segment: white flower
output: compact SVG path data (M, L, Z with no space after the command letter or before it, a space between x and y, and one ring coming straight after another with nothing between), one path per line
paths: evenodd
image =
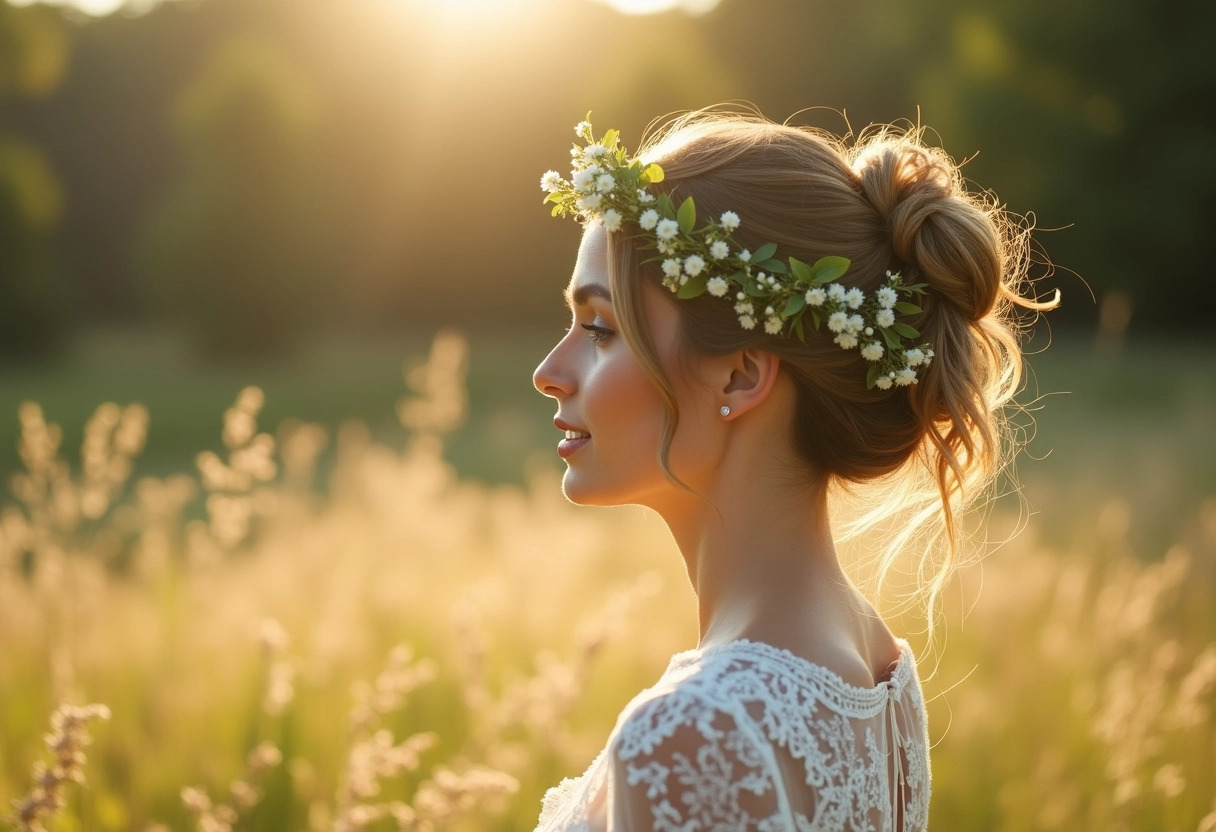
M608 153L608 148L601 144L596 143L588 146L584 149L583 154L584 158L590 161L600 157Z
M884 375L876 378L874 383L877 388L884 390L889 390L892 386L892 381L890 377Z
M725 211L720 218L720 223L728 232L732 232L738 228L740 224L740 219L736 213L732 211Z
M892 326L895 321L894 312L888 308L883 308L878 311L875 319L878 326L884 328Z
M746 294L742 291L738 291L736 294L736 300L742 301L746 299Z
M854 335L844 332L836 336L834 340L841 348L850 349L856 347L858 343L858 340Z
M615 188L615 179L609 174L605 173L600 175L596 180L596 188L599 193L609 193Z
M674 258L670 258L662 262L662 269L665 275L672 278L678 277L681 273L681 264L679 260Z
M594 175L587 169L583 169L574 172L572 176L572 184L578 191L583 192L590 188L594 179Z
M581 153L580 149L576 147L572 147L570 153L572 157L576 159L580 157Z
M864 329L864 319L859 315L855 314L850 316L849 317L846 326L846 330L851 334L855 335Z
M695 277L703 271L706 265L704 259L698 255L694 254L686 258L684 262L684 269L688 275Z
M674 255L677 251L677 246L675 240L660 240L657 247L660 252L665 255Z
M867 335L873 335L874 331L873 327L869 326L865 327L864 332Z
M576 206L578 210L585 213L597 210L602 203L602 197L598 194L590 194L592 195L580 196L576 201Z
M720 260L726 257L729 252L729 248L726 242L721 240L717 240L710 245L710 255L716 260Z
M586 166L585 170L594 177L594 176L598 176L602 172L600 166L593 164Z
M908 368L897 370L894 379L895 384L899 386L908 386L917 382L917 376L915 370Z
M851 309L858 309L863 304L865 297L863 292L859 289L854 287L848 290L845 296L845 301Z
M906 362L909 367L914 367L926 363L926 358L924 352L918 348L903 351Z
M765 309L765 313L767 316L771 316L775 314L775 309L771 306L767 306Z
M654 201L655 197L643 188L638 188L638 200L640 204L647 204Z
M828 319L827 324L828 328L833 332L839 333L844 331L848 322L848 317L846 313L837 311L831 314Z
M754 329L756 322L754 318L749 315L745 314L739 317L739 322L741 327L746 330L750 330Z
M722 297L727 293L728 285L724 278L717 276L708 280L707 285L707 291L712 295L716 297Z
M826 292L821 288L817 287L807 291L805 298L808 305L816 307L822 306L827 297Z
M828 287L827 294L829 299L839 303L844 301L845 297L845 289L840 284L834 283Z
M893 308L898 299L896 291L888 286L883 286L876 291L876 295L879 306L884 309L888 309Z
M868 361L876 361L882 358L884 351L883 346L877 342L870 342L861 349L861 355Z
M670 219L659 220L656 230L657 236L662 240L672 240L679 232L679 225L677 221Z
M736 304L734 308L736 313L742 315L750 315L754 313L754 307L750 301L743 301Z
M765 323L765 331L769 334L780 334L782 327L782 320L778 317L774 316L768 318Z
M542 176L540 184L542 189L550 193L557 192L561 187L563 183L563 179L557 171L549 170Z
M622 220L621 216L616 209L609 209L603 214L602 221L605 229L614 232L620 229Z
M925 353L924 364L927 366L933 358L935 354L932 349L928 349Z
M586 121L581 121L576 125L575 130L576 136L587 140L591 140L592 132L592 125Z
M654 229L659 219L659 214L653 209L648 209L640 215L638 222L641 228L648 231Z
M747 249L743 249L737 256L740 261L746 262L750 261L751 256L751 252Z

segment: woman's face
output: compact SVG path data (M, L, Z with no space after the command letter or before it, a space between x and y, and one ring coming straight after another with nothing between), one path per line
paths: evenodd
M573 325L533 373L536 389L558 403L557 426L567 433L557 449L568 465L562 488L568 499L578 504L599 505L640 504L658 508L676 487L664 474L658 460L665 407L658 389L636 359L618 329L609 289L606 231L597 222L584 232L574 272L566 294L573 313ZM674 385L681 418L669 463L676 475L693 487L697 466L683 449L694 447L705 422L697 414L717 410L707 385L689 386L675 370L675 351L680 325L676 306L657 286L643 285L644 311L661 364Z

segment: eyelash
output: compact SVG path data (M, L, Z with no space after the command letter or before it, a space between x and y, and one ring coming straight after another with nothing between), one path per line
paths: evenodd
M587 323L583 323L579 325L587 332L587 337L594 342L599 342L614 334L613 330L595 324Z

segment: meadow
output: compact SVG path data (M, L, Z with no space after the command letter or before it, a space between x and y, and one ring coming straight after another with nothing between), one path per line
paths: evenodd
M97 337L60 367L0 370L1 453L0 470L11 472L0 521L0 807L18 801L10 826L34 829L41 804L66 803L44 822L49 830L531 830L545 788L581 770L602 745L622 704L659 675L671 654L695 644L693 595L662 523L640 510L573 508L560 495L551 405L528 388L528 375L552 333L495 333L325 345L293 362L228 368L195 366L169 339L157 349L113 335ZM1059 343L1037 358L1027 400L1042 394L1020 470L1023 493L999 498L987 518L992 539L1012 538L957 576L931 644L916 610L891 615L919 653L934 742L931 829L1216 831L1216 386L1204 359L1213 345ZM51 715L63 703L104 705L107 712L61 712L51 736L66 776L81 771L83 785L41 770Z

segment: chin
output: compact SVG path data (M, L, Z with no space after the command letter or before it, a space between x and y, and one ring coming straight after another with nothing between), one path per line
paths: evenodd
M619 489L606 488L604 484L592 482L585 476L568 468L562 480L562 491L567 500L575 505L608 507L627 504L631 501L623 497Z

